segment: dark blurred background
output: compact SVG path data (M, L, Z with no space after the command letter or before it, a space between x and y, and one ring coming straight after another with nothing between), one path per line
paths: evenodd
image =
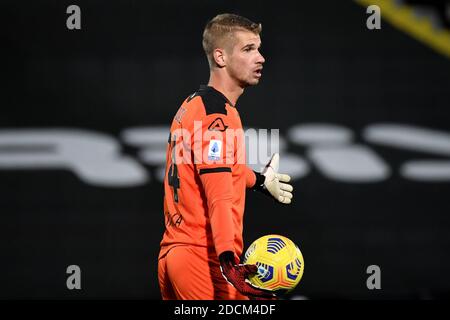
M2 1L2 101L0 109L0 299L160 299L157 277L157 256L164 227L161 175L169 125L181 102L201 84L206 84L210 73L200 42L205 22L217 14L230 11L263 23L262 52L266 59L261 84L246 90L237 105L246 128L280 129L281 168L294 177L295 201L291 206L279 206L260 194L248 193L244 236L246 247L259 236L275 233L287 236L299 245L305 260L305 273L290 299L437 299L450 297L450 280L447 276L450 259L450 48L447 1L386 1L391 7L381 7L381 29L367 29L366 1L118 1ZM66 268L72 264L81 267L81 290L68 290ZM81 9L81 30L68 30L66 7L75 4ZM369 290L366 285L369 265L379 265L381 272L381 290ZM409 15L400 15L401 8L407 8Z

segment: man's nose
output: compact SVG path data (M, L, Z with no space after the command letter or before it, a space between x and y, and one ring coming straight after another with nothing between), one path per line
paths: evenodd
M261 53L259 53L259 57L257 62L261 64L263 64L265 61L265 59Z

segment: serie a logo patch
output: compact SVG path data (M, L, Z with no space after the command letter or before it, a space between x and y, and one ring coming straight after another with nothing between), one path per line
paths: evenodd
M221 156L222 146L222 141L220 140L210 140L208 151L208 160L213 161L215 161L220 160Z

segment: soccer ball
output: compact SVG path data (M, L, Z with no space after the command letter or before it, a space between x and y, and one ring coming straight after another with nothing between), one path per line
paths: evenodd
M293 290L301 280L304 270L304 260L301 252L297 245L289 239L280 235L266 235L254 241L246 251L244 260L244 264L254 264L259 268L256 274L249 277L249 281L255 286L264 289L278 292L279 293L287 293Z

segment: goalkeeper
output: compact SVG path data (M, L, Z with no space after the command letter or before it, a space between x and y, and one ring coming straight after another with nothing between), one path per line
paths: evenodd
M245 193L247 188L260 191L285 204L291 203L293 187L288 184L290 176L278 173L279 155L275 154L261 173L253 172L245 163L245 149L242 126L236 106L237 101L245 87L258 84L265 59L259 51L261 26L243 17L231 14L220 14L207 23L203 35L203 45L210 67L210 78L207 86L202 86L185 100L172 121L167 150L164 184L164 202L165 228L158 260L158 279L163 299L200 299L204 300L225 299L274 298L273 293L252 286L246 279L257 270L256 265L239 265L239 259L243 250L243 219L245 204ZM229 135L240 131L242 135Z

